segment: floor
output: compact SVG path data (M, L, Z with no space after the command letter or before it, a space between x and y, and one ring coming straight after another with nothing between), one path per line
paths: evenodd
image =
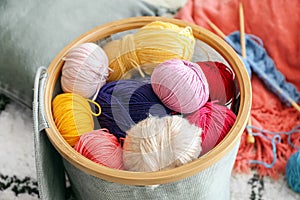
M32 119L31 110L20 106L16 103L11 101L4 96L0 95L0 162L0 200L12 200L16 199L29 200L39 199L35 170L34 149L32 125ZM261 180L254 171L249 174L236 174L233 172L231 180L231 200L238 200L244 199L255 200L263 200L282 199L295 200L300 199L300 194L295 193L289 189L283 177L277 181L274 181L266 177Z

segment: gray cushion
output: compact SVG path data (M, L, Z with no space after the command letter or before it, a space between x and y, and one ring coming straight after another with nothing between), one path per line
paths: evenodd
M53 0L49 1L35 0L0 0L0 92L22 104L31 107L34 77L36 71L39 66L48 66L57 53L65 46L81 34L101 24L119 19L136 16L151 16L156 15L159 11L156 7L139 0L91 0L87 1L83 0Z

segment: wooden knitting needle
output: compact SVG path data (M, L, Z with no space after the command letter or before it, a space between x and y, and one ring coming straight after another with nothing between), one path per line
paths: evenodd
M242 53L242 57L245 58L246 58L246 53L245 36L244 18L244 16L243 7L241 1L239 4L239 12L240 30L240 42ZM253 135L252 134L252 130L250 127L248 130L247 142L250 143L254 143L255 141L255 139ZM250 126L252 125L251 118L251 113L248 119L248 126Z
M208 25L221 37L224 39L225 39L226 35L213 23L209 20L207 20ZM294 101L290 98L288 98L288 100L291 104L293 108L294 107L299 113L300 111L300 106ZM246 52L245 53L246 55Z
M291 104L294 108L298 110L299 113L300 111L300 106L294 101L292 101Z
M224 39L226 36L217 26L208 19L207 22L210 27L221 37Z
M240 21L240 37L242 53L242 57L246 58L245 38L244 25L244 17L242 4L240 3L239 9ZM224 39L225 39L226 35L213 23L209 20L207 20L208 25L221 37ZM247 140L248 143L254 143L255 141L255 139L252 134L252 129L249 129L249 132L251 133L248 133ZM251 120L251 115L248 120L248 125L250 126L252 125Z
M242 3L240 3L239 6L240 25L240 38L242 54L242 57L246 58L246 54L245 41L245 35L244 20L244 16ZM215 24L208 19L207 18L207 22L210 27L221 37L224 39L226 36Z
M246 54L245 41L245 34L244 19L244 15L242 3L240 1L239 6L239 12L240 28L240 43L242 52L240 53L242 53L242 57L245 58L246 58Z

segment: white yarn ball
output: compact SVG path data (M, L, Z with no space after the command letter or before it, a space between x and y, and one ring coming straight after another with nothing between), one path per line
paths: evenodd
M94 98L97 94L99 90L106 82L108 74L108 59L106 54L102 48L97 45L93 43L85 43L75 48L70 50L64 59L65 61L62 70L61 82L62 88L64 92L69 92L78 94L86 98Z
M167 116L160 118L152 116L140 122L134 126L128 131L126 132L126 136L123 147L123 156L124 166L126 170L133 171L148 172L174 168L190 162L198 158L201 152L201 139L202 129L189 123L187 120L179 116L173 115L175 116Z

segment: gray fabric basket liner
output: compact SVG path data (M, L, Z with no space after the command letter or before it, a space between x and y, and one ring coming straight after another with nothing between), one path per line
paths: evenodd
M230 181L231 173L239 145L239 141L228 154L219 161L210 167L195 175L177 182L153 186L133 186L110 182L98 178L87 174L70 164L67 160L63 159L64 165L72 186L73 192L78 200L117 200L115 199L122 200L230 200Z

